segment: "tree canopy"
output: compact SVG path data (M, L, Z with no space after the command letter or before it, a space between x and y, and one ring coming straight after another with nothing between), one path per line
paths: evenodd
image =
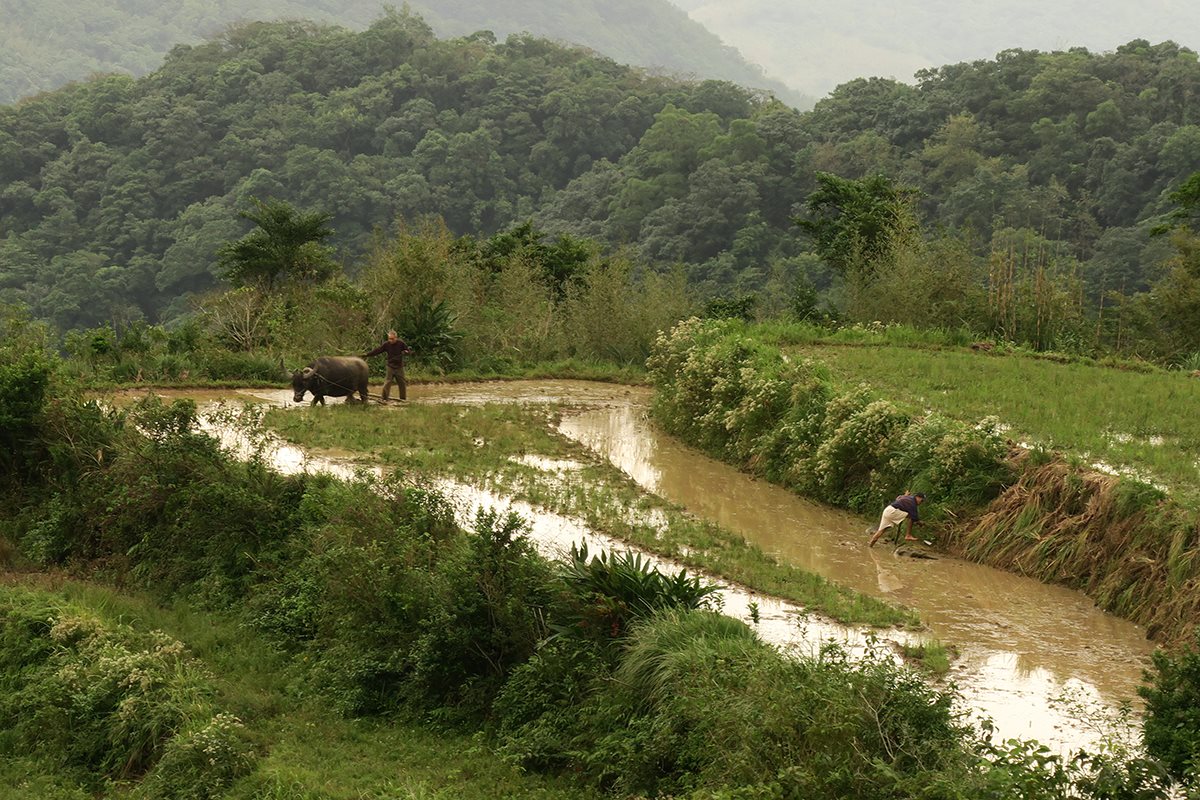
M375 0L350 0L335 4L314 0L215 0L206 3L195 0L124 0L118 4L88 0L40 0L36 3L6 3L0 34L0 103L6 103L100 73L143 75L158 67L174 44L195 44L220 33L230 25L247 20L307 19L362 30L378 17L381 7ZM768 89L787 101L807 108L812 100L763 74L762 70L667 0L491 0L487 3L464 3L459 0L416 0L404 4L426 19L441 36L501 36L524 32L586 46L620 62Z
M434 214L456 235L490 236L530 221L547 236L535 242L514 232L513 247L552 247L561 235L627 251L652 269L680 264L702 296L785 288L799 282L825 293L835 281L837 260L794 224L815 192L880 176L919 192L911 202L913 220L924 232L951 235L976 273L997 256L1019 265L1006 285L1061 274L1073 281L1054 307L1112 306L1107 294L1146 292L1157 281L1174 245L1151 234L1188 194L1183 182L1200 168L1200 63L1190 49L1135 40L1111 53L1005 51L992 60L950 65L923 73L916 87L880 78L851 81L805 114L754 91L719 81L682 81L623 66L590 52L523 35L439 40L419 17L391 11L361 33L306 22L250 23L201 45L175 47L162 68L142 79L103 76L0 109L0 300L21 302L62 328L177 314L186 296L219 285L219 250L249 230L239 212L255 198L273 197L309 212L329 212L334 255L353 275L371 248L375 230ZM563 279L583 257L562 252Z
M257 227L241 239L224 245L218 252L218 268L222 276L236 286L261 285L269 291L279 280L318 281L330 277L336 267L329 250L323 243L335 233L328 223L333 215L326 212L301 212L284 202L272 199L264 200L253 198L254 210L240 212L240 216L254 223Z
M842 273L857 269L868 269L887 255L894 243L915 233L916 227L911 205L915 191L896 186L887 176L874 175L858 180L849 180L825 173L817 173L818 188L806 200L807 217L797 218L797 224L812 236L818 254Z

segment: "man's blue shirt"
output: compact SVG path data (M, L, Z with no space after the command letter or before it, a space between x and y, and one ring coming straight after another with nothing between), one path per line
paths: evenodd
M894 502L890 504L891 506L907 512L910 520L915 523L919 521L918 504L916 498L911 495L900 495Z

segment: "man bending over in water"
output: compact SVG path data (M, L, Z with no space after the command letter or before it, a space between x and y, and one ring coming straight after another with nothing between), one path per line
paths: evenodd
M925 495L921 493L900 495L891 504L884 509L878 528L870 540L869 545L873 547L886 530L894 525L899 526L907 519L908 526L905 541L916 541L917 537L912 536L912 525L920 523L918 510L918 506L925 501Z

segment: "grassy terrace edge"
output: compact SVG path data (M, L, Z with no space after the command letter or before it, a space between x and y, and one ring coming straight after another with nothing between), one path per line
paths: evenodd
M753 544L714 523L692 517L679 508L645 492L615 466L597 462L587 449L551 432L556 412L499 404L472 406L410 404L397 414L363 414L357 406L336 405L313 413L306 409L268 411L266 425L288 441L316 454L347 455L425 477L442 475L491 488L550 511L582 519L591 529L688 567L763 594L799 604L817 614L850 625L922 627L917 613L838 585L817 574L780 562ZM575 459L589 463L581 476L585 488L571 493L535 468L512 461L510 457L528 454ZM630 520L630 513L648 506L664 513L670 524L664 529ZM486 448L474 444L486 440Z
M636 364L617 364L576 359L565 359L514 366L503 369L461 369L449 372L441 372L417 366L407 369L407 383L413 385L543 379L579 380L636 385L648 385L648 377L644 368ZM277 379L259 377L215 380L205 379L136 381L111 381L92 377L79 379L80 385L92 391L110 391L136 389L290 389L290 377L285 368L281 369ZM374 362L371 381L376 390L383 381L382 364Z
M1186 643L1200 618L1200 597L1192 589L1200 579L1200 514L1139 479L1107 475L1073 464L1046 448L1014 448L996 417L968 422L934 411L919 411L868 384L848 385L835 380L829 367L818 360L784 353L784 345L811 344L820 339L809 326L754 325L728 320L691 320L660 336L648 364L657 392L652 414L662 428L711 455L813 499L862 513L874 513L902 490L924 491L932 497L930 520L944 550L976 561L1086 592L1103 609L1148 627L1148 635L1169 643ZM855 341L889 342L886 333L854 332ZM932 335L929 345L952 346L943 334Z

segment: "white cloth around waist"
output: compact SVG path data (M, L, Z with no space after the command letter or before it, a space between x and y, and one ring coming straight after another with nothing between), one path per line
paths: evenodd
M908 518L908 512L890 505L884 509L879 526L881 530L889 526L898 525Z

